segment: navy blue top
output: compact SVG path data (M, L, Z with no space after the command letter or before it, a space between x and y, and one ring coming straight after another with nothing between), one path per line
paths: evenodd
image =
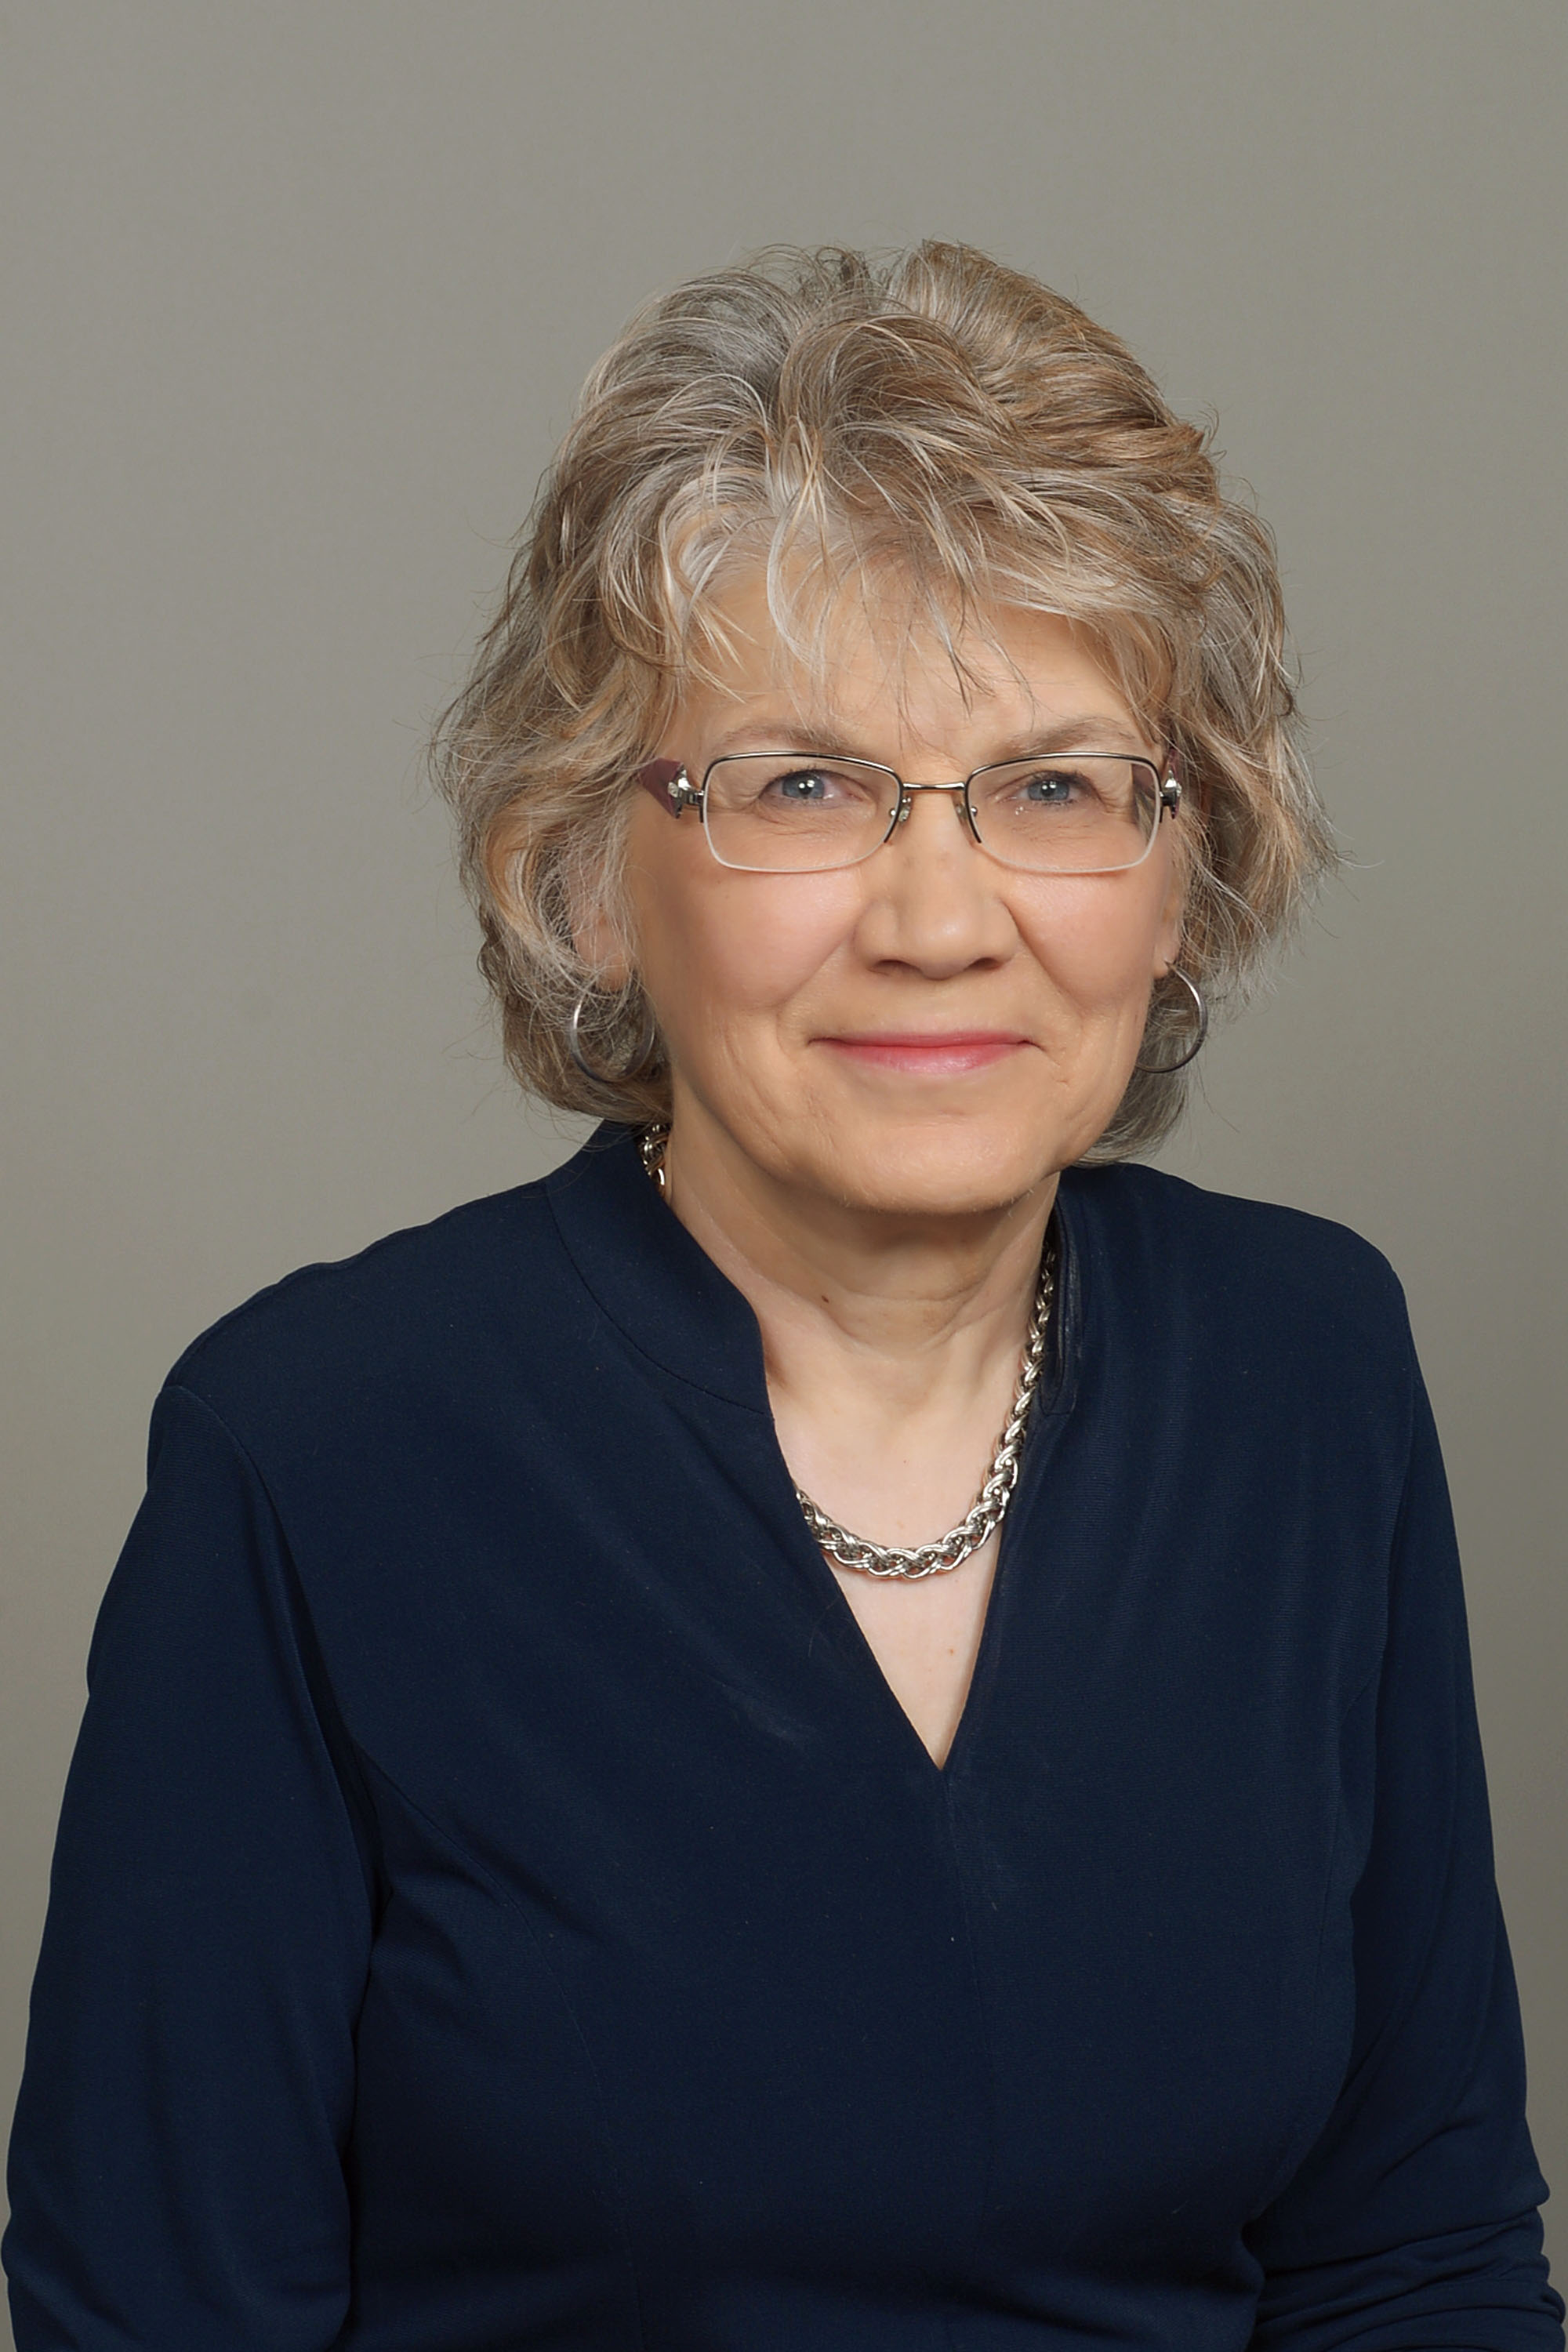
M175 1367L154 1416L149 1492L104 1604L62 1826L14 2149L10 2263L20 2352L981 2352L1555 2347L1562 2306L1544 2280L1514 1990L1496 1900L1458 1570L1438 1455L1395 1282L1380 1256L1339 1227L1129 1167L1063 1178L1057 1353L1036 1405L968 1704L945 1769L924 1751L803 1524L773 1433L755 1318L645 1181L633 1137L607 1132L556 1174L279 1285L216 1327Z

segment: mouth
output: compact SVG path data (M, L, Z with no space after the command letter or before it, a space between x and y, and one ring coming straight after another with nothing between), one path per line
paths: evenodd
M1030 1041L1014 1033L979 1032L868 1033L865 1034L819 1037L816 1042L861 1066L921 1076L948 1076L985 1068L1026 1047Z

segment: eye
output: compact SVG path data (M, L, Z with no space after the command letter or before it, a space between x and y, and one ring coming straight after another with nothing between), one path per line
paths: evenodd
M1021 798L1027 803L1038 806L1068 806L1095 796L1095 787L1088 777L1076 770L1062 768L1038 769L1022 779L1016 789Z
M819 808L839 804L854 792L847 780L820 767L801 767L771 777L764 787L766 796L796 808Z
M830 819L861 814L879 805L885 780L872 770L859 771L853 763L804 759L787 766L759 763L761 781L749 785L750 793L758 811L783 817L812 814ZM742 759L733 761L733 776L745 791L744 777L751 761Z

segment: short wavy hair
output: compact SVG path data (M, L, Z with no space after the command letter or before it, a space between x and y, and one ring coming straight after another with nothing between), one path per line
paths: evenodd
M1082 626L1136 715L1182 761L1186 903L1180 963L1215 1003L1244 992L1333 860L1330 834L1302 757L1273 541L1249 505L1226 497L1205 435L1175 415L1125 346L1059 294L966 247L931 241L888 260L845 249L775 249L682 285L642 307L592 374L519 544L500 609L434 741L434 774L458 816L462 873L484 933L479 965L500 1003L506 1059L522 1086L558 1107L641 1125L669 1115L669 1072L659 1042L630 1076L589 1078L567 1045L573 1007L581 1003L579 1043L596 1069L634 1064L651 1013L635 973L617 993L600 990L574 944L574 918L602 906L624 919L624 845L637 769L655 754L684 681L709 675L719 644L712 600L742 567L765 566L774 618L804 656L826 664L834 593L871 569L903 582L962 670L961 639L1000 606L1050 611ZM1138 1070L1089 1158L1108 1160L1152 1148L1181 1114L1185 1076ZM1142 1061L1174 1060L1191 1008L1181 986L1152 991ZM816 583L815 636L802 640L796 581Z

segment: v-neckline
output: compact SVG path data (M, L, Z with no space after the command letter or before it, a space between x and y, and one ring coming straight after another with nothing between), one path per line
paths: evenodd
M801 1537L812 1563L814 1582L819 1591L826 1587L851 1650L858 1653L879 1692L879 1704L894 1714L900 1737L912 1747L920 1766L940 1784L950 1785L954 1770L974 1742L978 1715L995 1680L995 1660L1004 1598L1010 1585L1009 1565L1016 1549L1016 1534L1026 1469L1038 1466L1038 1442L1046 1433L1032 1413L1026 1430L1018 1485L1001 1528L999 1544L967 1688L946 1754L939 1763L899 1697L841 1583L801 1519Z
M816 1622L838 1612L852 1655L858 1648L879 1695L876 1705L894 1711L899 1732L935 1786L950 1787L973 1749L998 1675L998 1653L1014 1581L1009 1564L1054 1439L1072 1410L1080 1339L1074 1204L1064 1180L1052 1210L1058 1258L1049 1370L1043 1376L1024 1435L1018 1481L1005 1519L968 1689L945 1759L939 1765L895 1693L850 1604L801 1516L768 1400L760 1325L749 1302L701 1248L647 1181L634 1132L606 1125L546 1182L558 1232L585 1284L604 1312L645 1355L684 1385L746 1412L772 1455L788 1538L816 1601Z
M1023 1433L1018 1478L1001 1528L997 1556L963 1703L944 1758L937 1761L893 1687L840 1581L800 1517L799 1534L816 1591L828 1590L830 1609L837 1612L852 1651L858 1651L878 1688L880 1703L894 1712L901 1737L911 1744L921 1767L943 1788L952 1787L956 1767L963 1763L979 1735L979 1726L999 1673L998 1651L1003 1636L1003 1614L1014 1582L1011 1568L1019 1533L1071 1402L1070 1364L1077 1326L1077 1265L1059 1208L1053 1210L1057 1262L1056 1300L1051 1322L1052 1353L1050 1379L1041 1382ZM770 1435L780 1472L794 1497L794 1482L770 1418Z
M980 1673L996 1619L996 1602L1002 1591L1002 1560L1012 1546L1008 1544L1008 1519L1004 1519L985 1598L985 1608L980 1615L980 1629L959 1714L944 1752L939 1758L932 1754L921 1729L896 1690L857 1612L852 1601L826 1559L822 1563L856 1637L878 1682L900 1718L900 1723L915 1744L927 1769L944 1781L962 1746L967 1743L963 1728L971 1721L971 1710L980 1681Z

